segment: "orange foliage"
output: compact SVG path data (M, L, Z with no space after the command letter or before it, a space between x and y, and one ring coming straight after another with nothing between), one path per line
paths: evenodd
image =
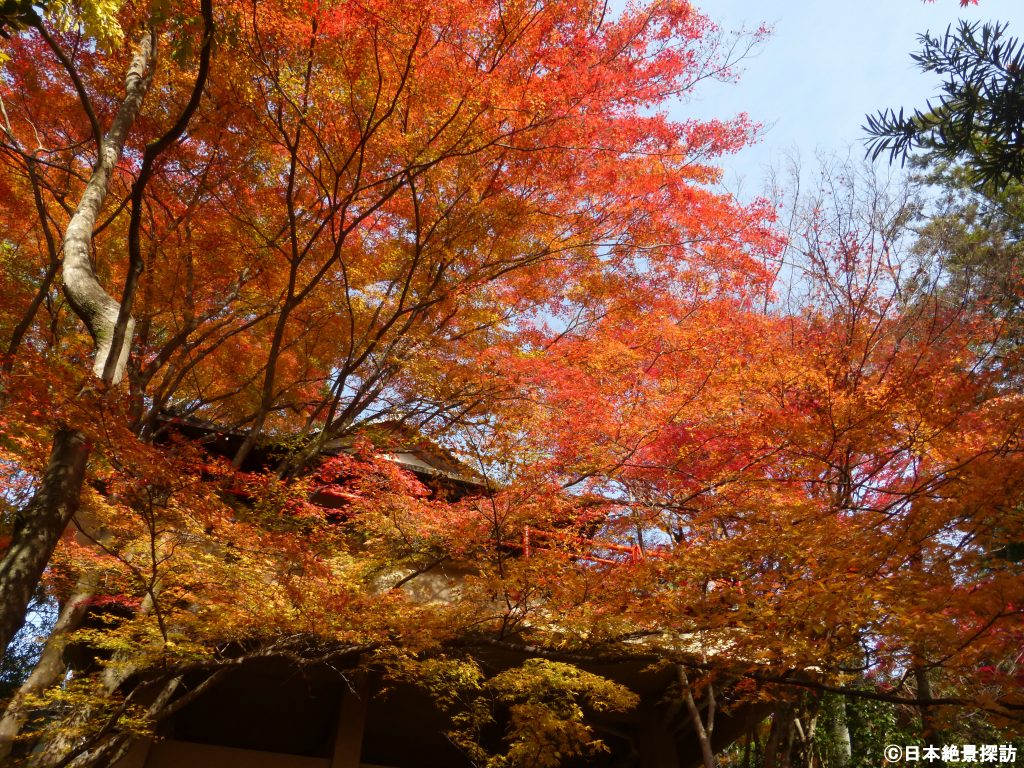
M902 670L922 659L964 681L955 696L1005 714L1019 708L1022 580L999 548L1024 540L1019 433L1024 411L990 354L1000 329L970 307L949 306L938 293L903 303L877 275L883 254L841 237L820 237L822 258L805 306L786 311L774 303L772 265L783 244L766 201L742 204L718 190L715 157L742 147L754 128L747 120L675 122L659 110L723 63L711 22L683 0L630 6L616 17L600 2L422 4L398 0L312 4L276 1L216 4L217 39L207 88L183 139L161 156L144 192L142 277L128 377L121 387L97 393L88 375L90 340L48 279L47 231L62 232L95 158L75 88L47 45L33 30L12 38L0 90L7 115L0 182L3 215L1 327L8 349L0 439L5 505L17 507L41 465L55 425L72 423L95 443L82 510L50 565L47 584L60 597L83 571L100 569L107 599L142 601L134 617L109 630L110 644L138 665L162 669L222 661L224 651L301 636L318 649L388 649L427 655L484 637L576 654L597 650L670 659L700 658L735 676L809 671L830 686ZM187 3L158 24L162 54L94 237L96 273L115 297L127 274L128 193L145 145L175 121L190 89L197 10ZM102 125L113 115L130 51L92 45L76 28L49 32L72 59ZM410 439L458 454L449 476L414 476L388 457ZM145 21L145 3L121 11L126 31Z

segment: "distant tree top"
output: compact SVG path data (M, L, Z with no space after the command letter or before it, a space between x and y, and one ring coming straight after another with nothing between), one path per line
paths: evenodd
M935 73L945 77L937 102L927 101L925 107L908 114L903 110L886 110L867 116L868 154L874 159L888 151L891 160L904 159L913 150L922 149L934 157L963 161L973 173L978 186L992 185L1002 189L1010 179L1024 179L1024 48L1018 39L1007 35L1007 24L983 24L961 21L955 29L949 27L941 38L926 33L918 37L923 49L911 56L922 71Z

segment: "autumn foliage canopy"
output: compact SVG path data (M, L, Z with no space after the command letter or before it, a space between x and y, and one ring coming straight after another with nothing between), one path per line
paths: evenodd
M731 78L735 43L685 0L632 4L616 13L601 2L296 2L99 3L30 9L3 44L0 189L0 352L0 517L3 559L5 643L25 618L28 597L118 616L111 624L67 624L67 635L103 660L13 703L6 717L51 765L79 754L99 765L175 710L182 670L211 679L246 655L341 656L463 697L487 689L514 708L531 697L539 661L482 683L475 649L500 645L571 663L575 657L639 658L689 668L691 679L730 689L735 702L773 702L810 687L920 703L913 670L930 674L944 713L982 712L1003 728L1021 718L1024 502L1020 349L1006 342L1007 316L942 290L943 278L899 264L890 227L820 204L787 236L767 200L742 203L721 190L715 160L749 142L756 127L743 115L719 121L674 120L664 111L710 78ZM459 481L432 483L388 458L412 441L447 456ZM417 581L447 569L460 574L453 599L418 598ZM627 691L586 682L613 708L635 705ZM512 728L504 744L513 765L532 736ZM51 548L24 533L48 509ZM600 747L582 725L566 743L583 753Z

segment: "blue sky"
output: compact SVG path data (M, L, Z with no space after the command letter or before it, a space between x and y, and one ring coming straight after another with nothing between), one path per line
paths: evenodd
M1009 34L1024 38L1024 0L981 0L980 5L961 9L957 0L940 0L926 4L918 0L697 0L698 7L727 30L767 22L775 30L766 43L745 62L745 70L738 84L703 83L692 100L672 112L680 117L727 117L743 111L767 126L758 144L722 161L726 187L745 196L761 192L766 165L780 164L786 153L795 151L809 164L817 151L862 154L864 114L886 107L916 107L938 91L939 79L916 71L908 54L919 49L916 35L926 31L940 33L959 19L1009 21Z

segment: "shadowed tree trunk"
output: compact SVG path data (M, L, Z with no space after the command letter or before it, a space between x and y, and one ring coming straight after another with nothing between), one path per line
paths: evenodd
M926 705L919 706L922 728L922 738L926 746L934 747L940 750L944 742L939 731L934 713L931 706ZM926 667L917 662L914 666L914 675L917 686L918 698L923 701L930 701L933 697ZM939 768L945 767L945 761L940 759L931 763Z
M16 522L10 546L0 562L0 645L5 650L13 637L24 622L26 610L58 540L77 509L90 447L84 435L76 430L62 426L56 433L48 464L37 491Z
M780 751L786 746L784 741L791 723L792 713L791 705L787 703L780 703L773 714L771 731L765 748L764 759L764 768L779 768L787 763L780 761Z

